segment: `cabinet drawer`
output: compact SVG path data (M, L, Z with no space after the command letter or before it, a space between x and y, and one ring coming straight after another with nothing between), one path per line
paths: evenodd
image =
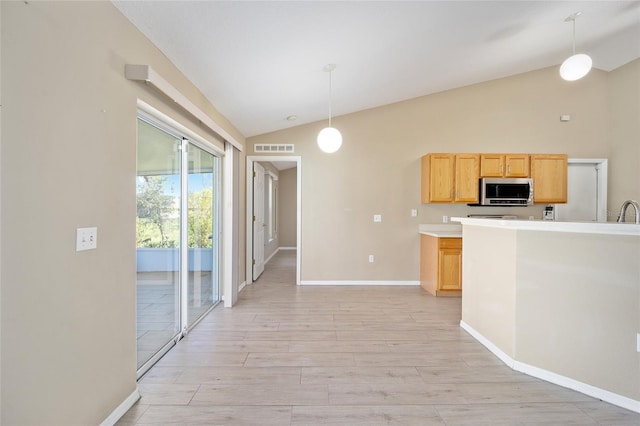
M462 238L439 238L439 248L441 249L445 249L449 248L454 249L461 249L462 247Z

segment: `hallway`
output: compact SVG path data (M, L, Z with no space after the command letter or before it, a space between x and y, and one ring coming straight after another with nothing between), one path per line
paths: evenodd
M176 424L203 425L460 425L542 425L615 425L640 425L640 415L511 370L460 328L460 298L434 298L419 287L359 286L295 286L295 251L280 251L268 264L260 279L243 290L234 309L217 307L142 378L138 386L143 398L120 420L119 425Z

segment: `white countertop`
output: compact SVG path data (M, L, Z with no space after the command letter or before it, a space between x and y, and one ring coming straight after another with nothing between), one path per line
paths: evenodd
M536 220L507 220L478 218L456 217L452 217L451 221L460 223L463 225L470 225L492 227L530 231L528 230L555 232L620 235L640 236L640 225L629 223L605 222L567 222Z
M419 227L419 233L422 234L439 238L462 238L462 226L459 224L420 224Z

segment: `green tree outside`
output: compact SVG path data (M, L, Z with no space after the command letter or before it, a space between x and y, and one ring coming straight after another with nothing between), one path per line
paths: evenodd
M136 222L137 248L171 248L178 247L180 239L179 228L180 221L178 203L179 198L173 187L169 186L168 178L164 176L141 176L137 186L137 215ZM211 188L205 188L200 191L188 193L188 248L212 248L213 226L213 192Z
M213 218L212 214L213 198L213 193L211 188L206 188L200 191L189 193L188 204L189 211L188 222L188 244L189 248L212 248Z

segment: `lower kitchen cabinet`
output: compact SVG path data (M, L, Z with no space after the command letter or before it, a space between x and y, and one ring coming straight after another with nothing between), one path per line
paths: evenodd
M423 288L430 293L436 296L461 296L462 292L462 238L456 238L446 237L442 238L423 234L421 234L420 255L420 281Z

